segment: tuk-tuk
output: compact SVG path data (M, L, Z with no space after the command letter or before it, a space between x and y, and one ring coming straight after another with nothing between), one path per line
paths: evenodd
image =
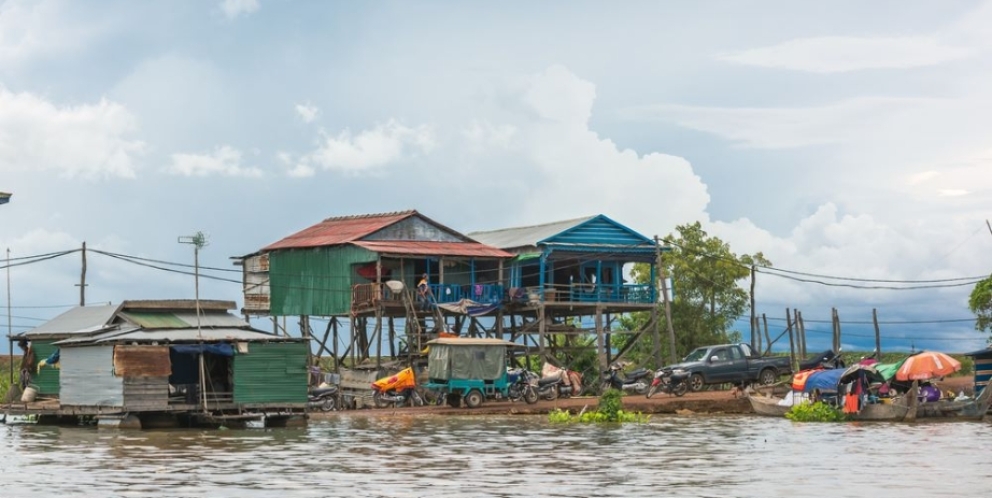
M507 398L509 385L507 380L506 361L507 347L521 347L518 344L500 339L478 338L440 338L428 342L429 351L428 360L428 382L424 387L445 396L448 406L459 407L462 399L469 408L475 408L481 405L486 398Z

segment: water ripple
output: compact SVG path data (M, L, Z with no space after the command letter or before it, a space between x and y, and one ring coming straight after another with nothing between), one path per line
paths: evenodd
M795 424L785 420L747 417L654 417L649 423L619 426L551 425L542 417L518 416L469 417L368 417L357 413L317 422L305 429L231 430L227 431L173 430L126 431L30 426L0 427L0 459L4 473L3 497L36 495L42 482L48 495L143 497L237 496L242 497L318 497L350 494L377 497L445 496L460 497L564 497L755 496L780 497L823 495L834 497L874 495L929 496L935 495L986 496L992 469L984 459L992 440L988 423L898 424Z

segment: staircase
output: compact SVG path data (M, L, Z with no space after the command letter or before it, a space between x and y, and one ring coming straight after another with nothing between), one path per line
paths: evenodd
M431 334L443 331L444 317L432 295L428 304L431 309L430 315L433 319L434 325L432 329L427 329L426 316L421 316L422 311L418 313L418 305L422 305L416 301L413 293L409 288L404 288L401 294L406 316L408 340L408 353L411 358L421 356L425 343L431 339Z

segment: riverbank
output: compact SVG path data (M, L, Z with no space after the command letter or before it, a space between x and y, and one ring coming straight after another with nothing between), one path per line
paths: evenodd
M464 407L434 406L349 410L330 412L310 412L310 419L318 420L350 415L373 416L434 416L457 415L543 415L556 409L567 410L573 413L597 409L598 397L572 397L550 401L542 400L532 405L521 402L487 400L482 406L472 409ZM649 400L642 395L628 395L623 398L624 410L650 414L689 415L719 415L754 414L746 398L735 395L735 391L723 390L711 390L685 394L682 398L660 393ZM963 392L969 395L973 394L973 378L969 376L957 376L934 383L943 391Z

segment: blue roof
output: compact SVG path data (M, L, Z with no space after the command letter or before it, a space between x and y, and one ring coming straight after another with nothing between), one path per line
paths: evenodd
M653 254L655 249L653 240L601 214L593 216L544 224L535 226L512 228L486 232L479 232L468 234L475 240L507 250L522 250L548 247L555 250L592 251L605 251L621 253Z

